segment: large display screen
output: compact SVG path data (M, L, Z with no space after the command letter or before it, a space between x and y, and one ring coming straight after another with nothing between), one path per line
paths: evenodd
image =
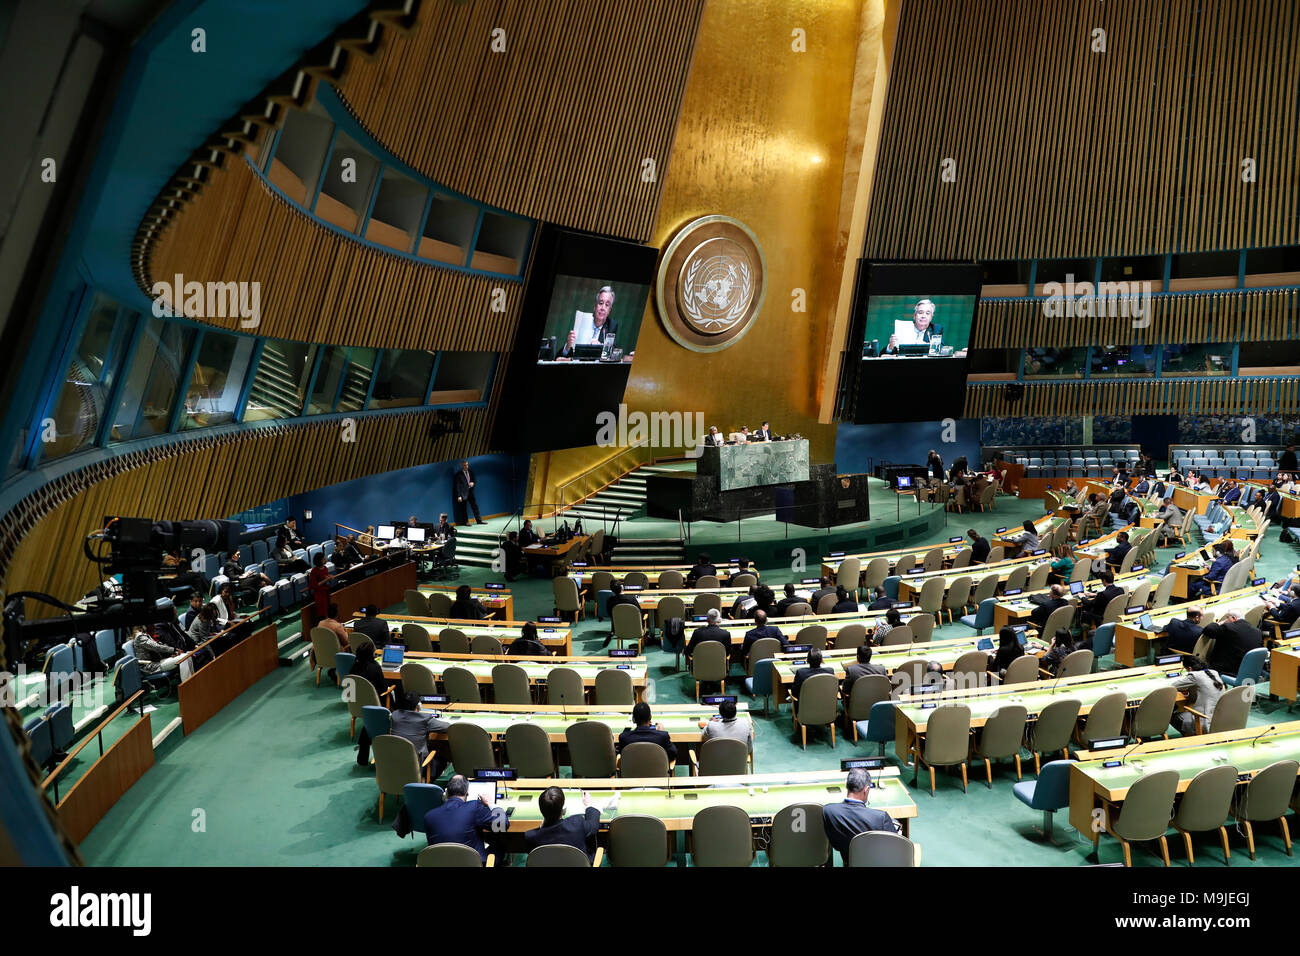
M962 416L969 351L976 319L982 272L976 263L932 262L874 262L860 260L842 380L849 393L845 405L856 423L935 421Z
M524 294L518 333L508 362L501 406L496 417L492 441L499 450L520 453L593 445L597 441L597 417L603 412L616 413L624 394L650 292L658 250L640 244L545 225L539 235Z

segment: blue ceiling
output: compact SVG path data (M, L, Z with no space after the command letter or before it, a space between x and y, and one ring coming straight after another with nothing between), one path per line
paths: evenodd
M135 286L130 269L130 249L137 226L161 188L192 152L245 103L342 23L366 6L365 0L176 0L137 42L78 214L79 226L67 253L74 256L83 279L126 304L147 309L150 300ZM192 32L196 27L206 30L206 53L192 53Z

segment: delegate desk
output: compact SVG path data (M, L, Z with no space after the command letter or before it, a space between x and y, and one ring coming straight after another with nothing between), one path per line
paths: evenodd
M725 492L745 488L810 481L809 441L805 439L791 440L702 447L696 470L697 475L719 477L719 491Z
M1138 657L1145 657L1151 650L1152 643L1164 636L1169 621L1185 616L1188 604L1167 606L1150 612L1152 629L1144 630L1137 624L1143 614L1124 615L1116 622L1114 654L1117 662L1133 667ZM1234 611L1243 616L1254 607L1262 605L1259 594L1263 587L1249 587L1196 602L1207 612L1213 612L1217 621L1228 611Z
M937 548L942 548L943 567L950 567L956 555L962 550L970 547L971 542L967 539L963 541L950 541L945 544L935 544L923 546L919 548L905 548L871 552L833 552L822 558L820 575L833 581L836 579L841 561L850 558L858 558L861 566L860 582L869 563L877 558L886 558L889 563L889 574L893 574L899 561L910 556L915 564L920 564L929 553Z
M993 547L1001 546L1009 551L1019 547L1019 536L1025 532L1022 526L1020 527L1008 527L1004 533L995 534L991 542ZM1063 520L1051 512L1033 521L1036 533L1041 540Z
M777 812L794 804L835 804L845 799L845 774L837 770L810 771L707 777L583 779L526 779L510 782L497 805L507 808L510 834L540 827L541 815L537 802L543 789L559 785L565 790L565 813L580 812L583 791L591 795L592 805L602 809L616 791L620 802L611 810L602 810L602 829L615 815L642 814L659 818L670 832L691 830L696 813L710 806L735 806L747 811L754 829L768 828ZM899 777L898 767L871 770L870 806L884 811L901 824L903 834L908 836L910 820L917 816L917 807Z
M574 549L585 545L590 539L589 535L582 534L574 536L564 543L551 545L537 544L527 546L522 551L524 558L530 563L537 561L553 566L557 564L563 566Z
M1178 792L1184 792L1193 778L1201 771L1218 766L1232 766L1237 770L1240 787L1265 767L1282 760L1300 760L1300 720L1276 725L1270 733L1259 727L1249 727L1242 730L1182 737L1143 744L1128 751L1116 749L1070 764L1069 805L1070 825L1097 844L1100 838L1100 828L1094 828L1094 811L1099 808L1109 813L1117 811L1125 799L1129 788L1144 775L1172 769L1179 774Z
M499 620L514 621L514 612L513 593L508 589L471 588L471 597L478 600L486 610ZM456 596L456 586L442 586L421 585L417 590L427 598L435 594L445 594L454 601Z
M1118 544L1118 534L1123 533L1128 533L1130 545L1136 550L1139 543L1146 535L1151 533L1151 529L1143 529L1130 524L1113 530L1102 536L1089 539L1075 547L1073 554L1076 561L1083 560L1091 562L1101 558L1107 558L1111 548Z
M870 662L886 669L890 675L906 662L919 659L940 664L945 672L950 671L960 657L969 652L980 649L978 643L990 638L970 637L949 640L875 647ZM784 702L788 688L792 688L796 671L806 665L806 654L776 654L772 669L773 697L778 707ZM856 649L823 652L822 666L830 668L841 682L844 678L846 666L856 661ZM1036 638L1029 638L1024 646L1027 654L1040 657L1048 650L1048 644Z
M590 577L599 571L610 574L612 582L624 583L626 576L631 573L642 573L648 577L652 588L659 587L658 576L667 571L677 571L685 579L694 566L693 564L633 564L613 566L609 565L591 565L581 562L575 562L570 565L571 576L588 579L586 585L590 585ZM759 570L750 564L743 572L738 570L739 561L734 559L727 564L715 564L719 583L726 583L733 574L751 574L757 579L762 578ZM594 599L594 595L589 594L587 600ZM579 580L579 588L585 587Z
M460 667L472 673L479 685L492 685L492 668L503 663L515 664L523 668L531 685L545 687L548 674L553 668L564 667L577 671L587 689L594 688L596 676L600 671L616 669L627 670L632 681L636 700L640 700L647 682L648 668L644 657L610 658L606 657L560 656L546 658L525 656L454 654L444 654L424 652L407 652L404 656L403 665L415 663L431 671L435 680L440 680L444 670L453 667ZM401 680L400 668L383 665L385 678L391 681Z
M1184 512L1191 510L1197 514L1205 514L1210 504L1214 499L1214 494L1198 492L1180 485L1174 487L1172 496L1174 504Z
M1018 567L1027 566L1031 574L1037 565L1051 560L1050 555L1042 554L1019 557L992 564L976 565L971 568L960 568L908 574L900 579L898 586L898 599L905 602L916 602L926 581L938 577L945 581L944 590L945 596L952 583L962 576L971 576L974 584L991 574L997 574L1000 583L1004 583L1012 572Z
M423 704L422 709L432 712L451 723L462 722L482 727L496 743L504 742L508 727L520 723L533 723L544 730L553 746L566 746L566 729L579 722L590 721L606 724L615 738L624 730L632 729L631 706L621 707L610 705L547 706L537 705L493 705L458 703L449 705ZM653 712L655 721L668 733L676 745L697 745L701 743L704 728L710 720L717 718L717 708L693 704L668 705L656 704ZM738 719L750 720L747 702L737 702ZM685 765L687 761L685 754L679 754L678 763ZM446 739L446 733L433 735L435 740Z
M511 621L472 620L407 616L395 617L387 616L382 618L389 626L395 643L402 643L401 632L403 625L414 624L422 627L429 633L430 639L436 650L440 642L440 632L448 627L462 631L472 641L481 634L496 637L505 649L521 636L523 622ZM539 641L548 649L562 657L572 654L572 632L570 627L551 624L538 624L537 628ZM344 624L350 632L353 628L356 620L350 620Z
M1294 629L1284 633L1291 636L1273 646L1270 652L1269 687L1270 694L1295 703L1300 695L1300 629Z
M1004 597L999 599L994 606L994 616L993 631L998 631L1004 626L1028 623L1031 614L1039 606L1027 599L1033 595L1043 595L1049 593L1050 587L1016 596L1010 599ZM1145 571L1137 571L1115 576L1114 583L1122 587L1130 594L1146 581L1155 587L1161 576ZM1078 596L1066 594L1076 606L1084 599L1093 597L1106 586L1099 578L1094 578L1084 583L1084 593Z
M1033 722L1048 705L1057 700L1071 699L1080 701L1079 717L1086 717L1098 700L1119 690L1126 694L1129 710L1136 708L1144 697L1186 673L1180 664L1095 673L1082 676L1008 685L997 685L902 696L895 707L896 742L894 751L906 761L908 754L922 751L928 720L938 706L960 704L970 708L972 729L979 729L1003 705L1018 704L1026 707L1028 720Z
M879 622L883 620L887 611L873 611L843 612L839 614L809 615L790 617L770 617L767 624L778 628L788 643L797 642L797 635L802 628L812 625L821 625L827 629L827 645L831 648L841 629L851 624L862 624L870 637ZM729 634L733 650L743 645L745 634L755 626L752 619L724 620L718 625ZM685 638L688 642L695 628L704 626L704 621L687 620ZM912 606L897 605L897 610L906 615L904 623L919 612Z

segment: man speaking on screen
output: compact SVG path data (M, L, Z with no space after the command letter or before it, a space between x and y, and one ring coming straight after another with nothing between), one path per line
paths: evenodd
M604 286L598 291L593 312L575 311L574 328L569 332L566 344L560 353L561 357L573 357L575 345L604 345L606 336L616 334L616 324L609 318L615 299L614 290L609 286Z
M893 354L899 345L929 344L932 336L941 338L943 334L942 328L933 324L935 305L930 299L922 299L915 305L912 321L900 320L895 322L894 334L889 339L887 351Z

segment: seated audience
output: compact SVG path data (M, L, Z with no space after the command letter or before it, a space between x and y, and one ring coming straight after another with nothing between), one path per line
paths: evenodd
M752 722L747 715L742 719L737 716L737 706L734 701L726 700L719 704L719 714L707 722L701 736L701 742L716 738L729 738L741 740L747 744L748 751L752 756L753 750L754 731Z
M565 795L557 785L545 789L537 801L543 820L542 826L528 830L524 835L525 850L530 852L538 847L557 844L573 846L585 852L590 860L594 860L601 813L600 809L592 805L590 795L584 791L582 798L584 811L581 815L564 816Z
M550 652L539 639L536 625L531 622L527 622L522 625L520 637L512 642L506 652L508 656L550 656Z
M832 849L839 852L843 863L847 865L848 847L853 838L863 832L880 831L891 833L900 833L900 827L885 811L868 807L868 794L872 786L868 770L856 768L848 772L846 783L846 797L838 803L823 806L823 823L826 835Z
M803 684L809 676L824 673L833 674L834 672L831 668L822 666L823 657L821 652L815 648L808 652L807 665L796 670L792 690L792 696L797 700Z
M649 742L661 746L665 751L671 764L677 760L677 750L668 733L664 731L661 725L652 723L651 709L647 702L639 702L633 706L632 715L634 727L623 731L618 738L618 747L620 751L629 744L639 742Z
M488 615L486 610L478 599L472 597L472 588L468 585L459 585L456 590L456 598L451 605L449 612L449 616L456 619L477 620L486 619Z
M471 802L466 799L469 791L467 778L458 773L450 779L445 790L443 803L427 812L424 820L424 824L428 845L451 843L465 845L478 852L484 862L487 858L487 851L481 834L481 830L491 830L494 814L493 809L483 797Z

